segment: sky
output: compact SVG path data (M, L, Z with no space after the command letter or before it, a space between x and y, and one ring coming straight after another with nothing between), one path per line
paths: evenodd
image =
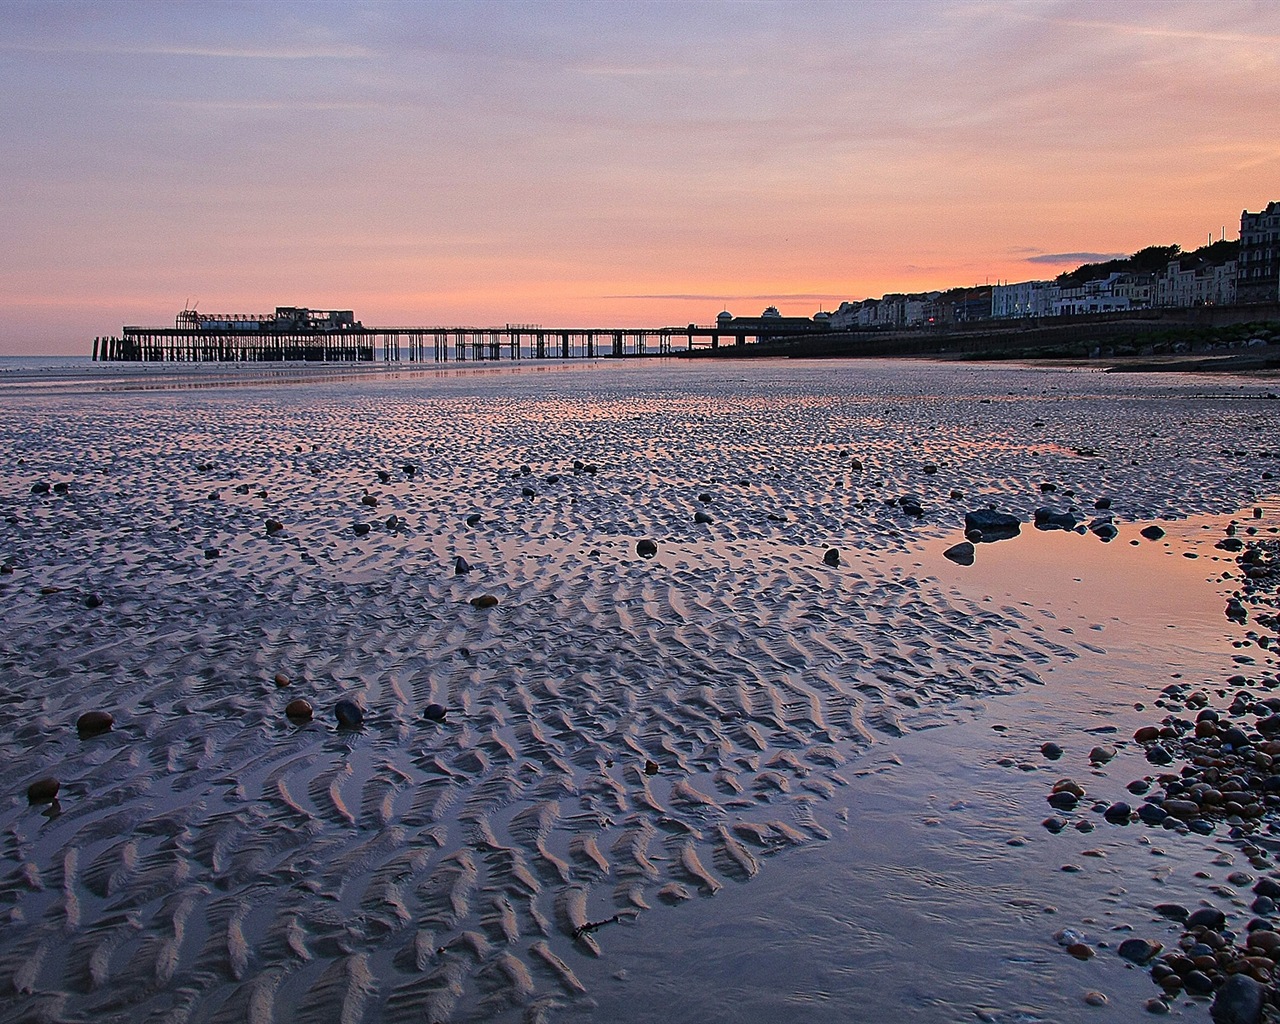
M1240 212L1280 199L1280 0L1122 2L650 0L289 3L0 0L0 354L89 354L93 338L130 325L166 326L188 304L206 313L269 312L279 305L351 309L366 326L540 324L550 327L616 327L711 323L720 310L755 316L768 304L797 316L883 293L1048 278L1084 262L1174 243L1188 249L1238 232Z

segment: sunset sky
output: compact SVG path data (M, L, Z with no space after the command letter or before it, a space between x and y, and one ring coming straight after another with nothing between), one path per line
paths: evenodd
M199 3L0 1L0 108L3 112L0 354L89 352L93 337L129 324L168 325L188 300L206 312L268 312L278 305L352 309L366 325L539 323L549 326L656 326L712 321L721 308L752 316L771 303L792 316L887 292L1051 277L1082 262L1160 243L1193 247L1238 231L1240 212L1280 199L1280 2L696 2L539 2Z

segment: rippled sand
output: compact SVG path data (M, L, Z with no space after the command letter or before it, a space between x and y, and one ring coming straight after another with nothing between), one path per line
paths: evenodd
M4 384L0 543L0 695L0 913L0 983L14 992L2 1020L518 1020L601 1014L651 1019L604 986L646 967L626 937L718 920L711 896L778 892L773 864L810 865L828 849L857 850L859 787L932 725L975 722L990 698L1042 691L1051 672L1100 647L1053 619L1055 596L975 588L939 552L962 533L964 511L990 505L1028 517L1035 507L1110 500L1124 546L1148 520L1226 514L1275 497L1277 403L1250 381L1122 380L1084 372L886 363L646 365L234 377L196 372ZM332 707L341 696L359 700L368 718L360 731L337 730ZM110 734L81 741L74 721L89 708L115 715ZM54 809L27 806L26 785L46 775L62 782ZM282 707L299 696L316 706L314 722L292 725ZM780 1020L762 999L729 1019ZM875 943L901 944L891 921L872 930ZM443 725L422 717L431 702L450 709ZM907 516L896 499L918 497L925 516ZM31 494L40 482L69 483L67 493ZM881 877L893 854L870 842ZM655 558L637 555L638 539L657 542Z

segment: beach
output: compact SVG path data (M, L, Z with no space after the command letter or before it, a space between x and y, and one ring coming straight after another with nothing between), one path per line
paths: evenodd
M1181 930L1152 909L1166 901L1219 906L1244 928L1253 894L1227 877L1253 865L1226 824L1205 836L1103 821L1054 833L1042 827L1053 782L1071 776L1108 803L1155 770L1132 733L1160 718L1170 684L1266 694L1277 679L1273 628L1223 612L1242 584L1236 554L1217 546L1229 533L1261 541L1280 528L1275 381L924 361L690 363L655 361L417 368L105 367L20 370L1 376L0 681L0 914L1 1020L1000 1021L1131 1019L1160 989L1114 949L1129 934L1176 946ZM965 537L965 513L992 508L1022 519L1019 536L977 539L972 566L943 555ZM1078 531L1035 529L1040 507L1077 511ZM1207 1021L1208 1000L1176 995L1170 1012ZM82 737L79 716L107 711L111 727ZM1086 962L1064 953L1064 930L1093 951ZM40 779L58 781L54 803L27 797ZM363 721L335 717L345 699Z

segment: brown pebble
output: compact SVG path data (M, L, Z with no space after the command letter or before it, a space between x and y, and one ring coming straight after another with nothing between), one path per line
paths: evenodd
M651 776L656 775L659 771L659 767L657 763L650 759L651 760L646 760L644 768L645 774Z
M28 786L27 797L30 804L48 803L55 800L59 791L60 785L58 781L50 776L35 781Z
M274 683L279 688L286 688L291 685L291 679L285 673L277 673L274 677Z
M299 698L289 702L286 706L285 711L286 716L292 720L299 722L306 722L311 720L313 715L313 709L311 704L305 699Z
M1094 1006L1107 1006L1109 1001L1107 996L1103 993L1096 991L1090 991L1085 994L1084 1001L1087 1005Z
M489 594L484 594L471 599L470 604L477 609L485 609L493 607L499 603L497 597Z
M1083 961L1094 957L1094 951L1087 943L1075 942L1066 947L1066 951L1075 958Z
M92 711L82 714L77 721L77 731L82 739L99 735L111 730L113 723L113 717L110 713L102 711Z

